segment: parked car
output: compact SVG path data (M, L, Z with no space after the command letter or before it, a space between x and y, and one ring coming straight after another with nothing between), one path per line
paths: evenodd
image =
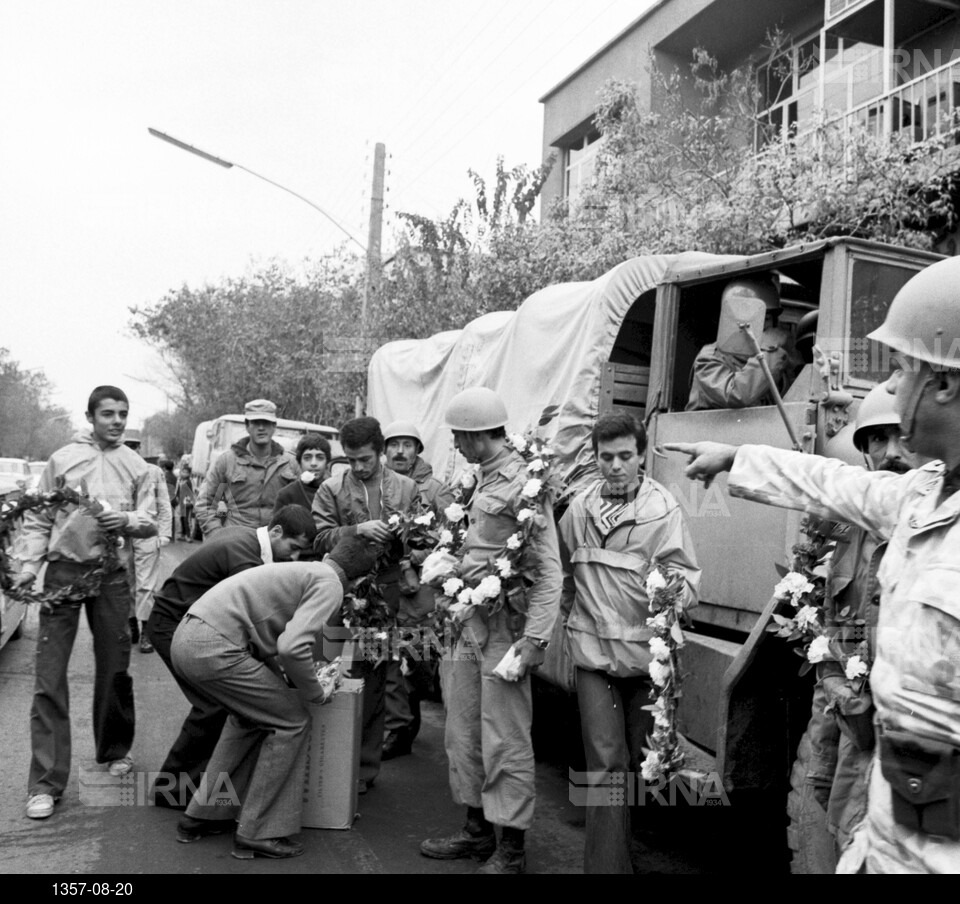
M17 458L0 458L0 501L5 500L9 497L16 498L24 491L30 488L31 474L29 463L25 459Z
M38 489L40 478L47 465L47 461L29 461L29 467L32 476L27 488L32 491Z

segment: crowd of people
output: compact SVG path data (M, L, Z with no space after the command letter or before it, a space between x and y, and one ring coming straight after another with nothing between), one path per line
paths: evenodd
M152 792L156 805L184 809L176 833L182 844L230 831L236 857L297 857L310 704L323 700L314 661L328 631L339 626L344 595L372 574L398 629L418 627L432 617L436 588L421 580L425 551L405 546L394 526L398 513L430 511L438 524L451 507L466 511L457 577L469 589L488 579L492 562L525 535L523 593L507 595L503 606L468 608L455 643L439 663L451 794L464 811L464 825L419 846L425 858L481 860L480 873L523 874L536 803L530 675L542 664L559 617L576 677L587 773L598 787L639 772L651 725L651 625L646 577L655 565L680 578L679 606L689 610L699 601L700 569L684 513L668 490L642 471L647 442L644 426L625 413L602 415L589 438L601 480L572 499L557 519L548 494L538 504L536 531L527 530L531 471L508 436L505 400L483 386L466 389L450 400L444 415L459 454L475 470L476 482L458 495L433 477L416 423L360 417L343 424L339 437L350 468L328 477L330 443L308 434L291 454L273 441L278 409L270 400L255 399L244 409L248 436L215 461L193 505L205 542L143 600L127 574L174 529L160 502L167 481L123 441L129 404L122 390L105 385L92 392L86 414L92 430L52 456L40 488L51 490L62 476L106 505L31 510L24 521L21 584L30 584L46 562L45 590L69 585L95 565L103 572L95 594L78 603L44 607L40 615L26 816L47 819L65 790L71 766L67 666L82 607L93 632L96 662L94 717L97 761L118 777L133 769L134 697L129 673L132 614L192 705ZM870 630L872 698L851 693L851 676L827 660L818 666L801 799L799 854L807 872L960 872L960 720L957 659L956 543L960 501L960 316L953 296L960 281L960 260L934 264L905 284L873 338L892 349L898 370L862 402L844 455L837 435L832 459L758 446L684 443L665 448L689 456L687 476L707 482L727 470L730 493L763 503L806 510L832 526L837 542L827 578L827 619L855 612ZM364 680L358 793L375 785L383 759L410 754L419 726L419 700L436 677L434 663L412 671L359 658L350 673ZM695 365L690 407L753 404L788 368L787 340L769 322L758 346L766 367L734 347L704 349ZM632 872L630 808L587 803L583 869L587 873ZM740 283L723 302L752 306L757 317L776 308L767 286ZM105 547L116 537L130 538L125 558L105 556ZM230 800L209 776L228 777ZM512 681L500 670L513 657Z

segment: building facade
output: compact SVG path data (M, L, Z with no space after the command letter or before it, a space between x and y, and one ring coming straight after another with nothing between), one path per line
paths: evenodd
M592 177L593 163L601 139L593 120L598 92L610 78L636 82L642 103L651 109L656 102L650 71L651 60L662 71L689 68L694 47L704 47L726 71L752 62L756 69L762 110L760 120L778 129L801 131L819 111L863 125L875 134L905 133L917 142L956 128L960 121L960 0L660 0L540 99L544 109L543 160L554 152L558 160L541 194L545 210L558 198L575 205L580 192ZM768 35L778 29L785 37L778 54L772 57Z

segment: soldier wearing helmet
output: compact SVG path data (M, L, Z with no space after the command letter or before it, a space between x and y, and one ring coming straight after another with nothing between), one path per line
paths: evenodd
M794 356L789 332L776 325L781 309L779 293L771 281L759 279L736 279L726 285L721 298L721 319L717 341L703 347L695 359L691 379L690 395L686 411L749 407L774 403L760 361L733 329L733 342L722 341L726 326L751 317L744 312L751 312L762 303L765 314L760 344L772 375L782 395L795 376Z
M421 656L406 660L407 670L405 675L398 660L391 660L387 665L385 737L382 754L383 761L409 754L420 727L420 701L433 687L438 662L416 643L416 631L411 631L412 648ZM453 500L452 491L434 477L431 465L421 457L424 447L419 430L413 422L397 420L384 427L385 461L387 468L411 478L418 484L422 504L431 510L438 522L443 511ZM421 628L429 622L435 608L434 588L419 583L420 566L426 557L428 551L411 549L401 562L400 601L397 621L399 630Z
M835 872L839 851L843 850L866 813L868 772L875 745L873 727L874 707L868 685L848 679L839 661L823 661L816 666L818 682L814 692L811 717L807 730L809 755L794 767L804 770L804 779L789 810L797 833L793 872L820 874ZM868 531L838 523L833 528L838 541L830 562L826 596L825 626L836 631L856 620L861 622L868 638L871 661L875 650L874 638L879 616L879 589L877 575L887 542ZM893 398L883 384L874 387L860 404L855 420L829 439L824 454L871 470L904 473L915 465L915 457L901 446L899 420Z
M960 257L941 260L912 277L898 292L881 327L868 336L892 352L895 370L886 385L895 398L903 443L916 454L932 461L902 475L851 468L825 459L759 446L733 447L715 443L673 444L666 448L690 455L687 476L708 481L729 469L728 487L735 495L806 510L849 522L890 542L878 573L880 608L875 659L869 677L876 712L877 752L870 778L867 814L838 863L838 872L957 873L960 869L960 609L957 599L960 555Z
M420 853L435 859L490 858L480 872L509 874L525 872L524 835L532 823L535 800L535 778L532 742L532 694L528 672L543 662L545 649L557 615L561 585L561 574L556 527L550 503L546 502L543 528L535 534L526 553L534 579L522 601L512 600L491 615L481 608L465 621L458 646L442 664L446 710L445 744L449 761L451 789L456 802L467 807L466 826L451 836L425 840ZM507 410L501 398L489 388L477 387L462 391L450 401L445 413L446 424L453 430L455 445L468 462L478 465L477 483L468 506L469 529L464 543L460 577L470 587L489 574L490 561L503 554L508 540L518 531L519 500L528 477L524 459L506 443ZM520 680L506 682L492 672L513 645L520 660Z

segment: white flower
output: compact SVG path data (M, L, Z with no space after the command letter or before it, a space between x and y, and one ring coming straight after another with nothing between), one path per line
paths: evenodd
M661 613L652 618L648 618L646 621L647 626L652 627L656 630L666 630L668 626L666 613L662 612Z
M868 671L868 666L859 655L853 655L847 661L845 665L845 673L847 678L851 681L867 675Z
M818 617L819 611L816 607L807 605L799 609L796 616L797 625L802 630L812 628L818 624Z
M491 600L496 599L501 594L501 583L499 578L495 575L487 575L475 589L473 598L474 602L481 603L488 599Z
M541 491L543 481L539 479L530 479L525 484L521 493L524 498L535 499Z
M375 634L375 639L382 642L388 640L388 633L385 631L380 631Z
M453 577L444 582L442 586L443 594L450 597L457 595L464 585L462 580L459 578Z
M829 644L827 637L819 636L812 641L807 652L807 660L815 664L820 662L829 657L830 653Z
M390 516L387 522L388 526L395 527L399 525L402 517L398 514L394 514Z
M513 534L506 540L506 547L511 550L518 550L522 545L522 538L520 534Z
M308 470L301 472L300 479L303 483L308 484L312 483L316 476L315 472Z
M457 598L458 604L465 606L471 604L473 596L473 591L469 588L464 588L459 594Z
M524 523L534 517L534 513L533 509L529 508L521 508L517 515L517 519L518 523Z
M650 651L656 661L663 662L670 660L670 648L660 637L652 637L649 642Z
M657 780L662 773L662 768L659 756L655 750L650 750L641 765L641 772L643 780L648 782Z
M442 546L448 546L452 544L454 540L453 533L445 529L440 531L439 536L439 544Z
M508 578L515 574L513 570L512 565L509 559L505 557L495 559L495 565L499 573L501 578Z
M461 474L459 482L461 487L468 489L472 488L477 482L476 470L473 468L469 468Z
M453 574L455 568L459 561L445 549L437 549L428 555L422 565L420 577L421 582L427 584L434 584L439 580Z
M670 729L670 720L664 711L657 711L655 715L654 722L656 727L664 729Z
M527 470L532 473L539 473L543 471L545 467L543 461L539 458L534 458L527 466Z
M362 599L355 599L353 607L355 611L362 611L366 609L368 604L366 600Z
M414 519L414 523L425 526L430 526L435 517L434 513L428 510L425 514Z
M649 574L646 581L646 590L648 597L653 597L657 592L666 588L667 583L658 569L654 568Z
M457 523L463 519L465 515L465 509L458 503L452 503L445 509L444 514L447 520L453 523Z
M670 676L671 672L670 667L655 660L649 664L649 671L651 679L655 685L660 686L665 685Z
M527 442L521 434L516 433L509 436L508 438L510 443L518 452L523 453L527 448Z
M790 572L777 584L774 590L774 595L779 598L791 597L793 604L797 604L800 596L814 590L814 585L805 578L802 574L795 572Z

